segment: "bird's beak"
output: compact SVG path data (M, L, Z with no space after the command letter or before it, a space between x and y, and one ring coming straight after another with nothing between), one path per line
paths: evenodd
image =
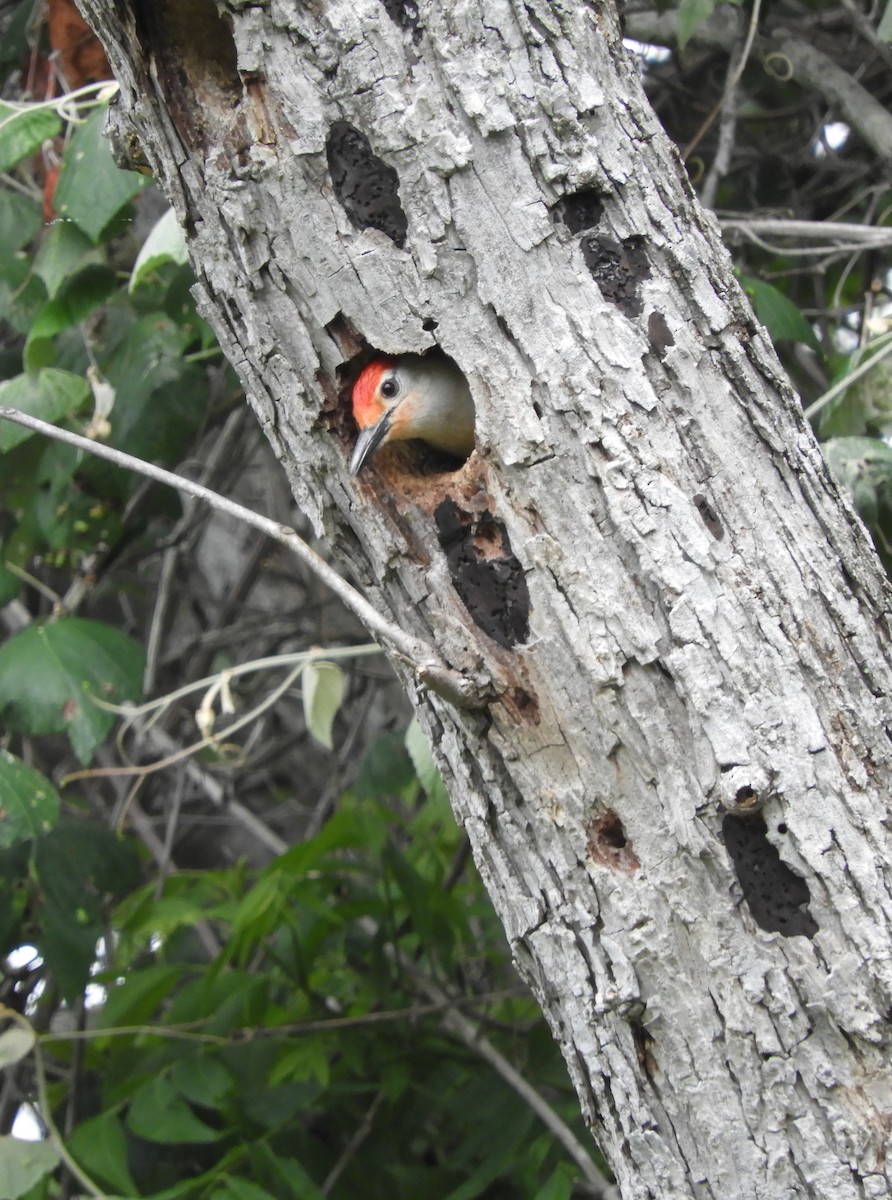
M362 429L357 440L349 465L351 475L358 475L367 461L387 438L391 425L393 410L388 408L375 423Z

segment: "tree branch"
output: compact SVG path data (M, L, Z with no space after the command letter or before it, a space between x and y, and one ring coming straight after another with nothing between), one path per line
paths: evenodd
M797 81L820 94L834 110L887 164L892 162L892 115L859 83L828 56L807 42L779 30L773 54L788 59Z
M383 616L360 592L349 584L291 528L261 515L202 485L128 454L53 425L9 406L0 406L0 417L72 446L191 496L251 526L285 547L318 577L372 633L388 643L410 665L418 680L458 707L473 708L482 707L487 701L475 683L442 663L432 646L408 633Z
M859 379L868 373L882 361L892 353L892 339L887 344L873 354L856 368L841 378L827 391L804 410L804 414L807 419L811 419L829 403Z
M753 0L753 6L744 41L741 47L736 41L730 59L727 79L722 98L709 114L687 147L683 151L682 157L687 160L710 128L718 115L722 113L722 125L719 142L719 149L708 182L709 198L704 197L704 202L711 206L719 180L726 172L731 156L736 118L736 96L737 86L747 65L757 30L761 9L761 0Z
M833 251L884 247L892 245L892 228L852 223L826 221L788 220L777 218L740 218L728 216L719 218L723 234L738 234L755 241L761 236L772 236L803 241L816 240L826 244L794 252L802 254L821 254Z
M892 115L854 78L825 54L786 28L768 29L756 38L755 46L767 67L778 60L786 60L789 74L804 87L817 94L887 163L892 161ZM678 23L675 12L659 13L648 10L629 13L626 26L627 36L651 44L671 45L677 42ZM730 54L736 41L736 14L726 6L719 6L708 20L697 28L691 38L691 43L721 47Z

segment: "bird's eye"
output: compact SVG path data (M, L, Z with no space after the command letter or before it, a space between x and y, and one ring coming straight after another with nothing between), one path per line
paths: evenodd
M381 394L385 399L392 399L398 394L399 388L397 381L393 378L388 378L383 381L380 388Z

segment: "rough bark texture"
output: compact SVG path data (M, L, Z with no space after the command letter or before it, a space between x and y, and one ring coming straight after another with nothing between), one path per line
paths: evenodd
M379 605L492 693L484 709L460 711L431 693L415 697L518 961L560 1040L583 1107L627 1197L890 1197L892 919L885 806L890 789L888 593L860 524L830 478L769 345L736 286L713 222L698 206L623 52L613 8L573 0L344 0L211 4L210 0L81 0L122 83L119 127L133 130L183 220L198 272L202 301L304 508ZM412 456L385 452L357 483L345 470L354 435L345 394L365 350L422 351L438 343L466 372L478 407L477 453L456 473L423 474Z

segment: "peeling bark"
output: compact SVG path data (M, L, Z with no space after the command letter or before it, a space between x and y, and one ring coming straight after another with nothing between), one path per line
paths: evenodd
M885 1154L891 1120L892 903L885 810L890 790L888 589L862 527L830 477L767 340L735 283L713 220L698 207L676 156L648 106L609 5L560 0L329 0L305 4L199 0L79 0L103 41L122 88L117 121L120 146L137 138L186 227L203 306L289 476L297 500L377 604L492 696L485 711L459 710L408 682L515 954L563 1049L584 1111L628 1198L887 1197L892 1190ZM357 482L346 471L354 436L346 394L369 346L396 355L440 345L468 375L477 408L477 450L459 471L428 474L412 450L384 450ZM481 619L471 580L500 577L502 614Z

